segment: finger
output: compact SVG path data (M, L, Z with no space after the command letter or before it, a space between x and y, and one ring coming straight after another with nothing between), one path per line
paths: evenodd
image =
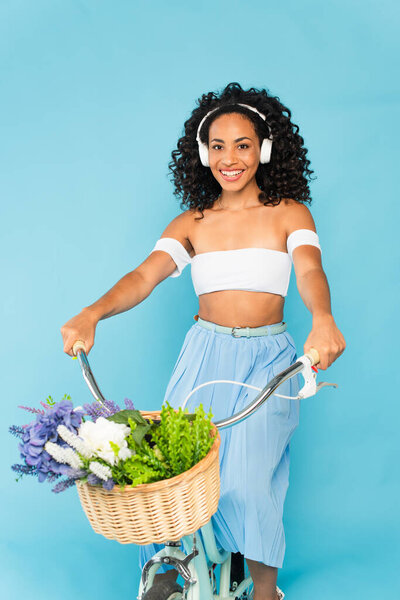
M313 354L310 352L312 348L316 348L313 346L308 346L310 347L305 348L307 347L302 348L304 349L304 354ZM316 365L319 369L320 367L321 362L322 358L321 355L318 350L319 360L318 364L317 362Z
M72 350L72 344L69 342L64 345L64 352L70 356L72 357L74 356Z

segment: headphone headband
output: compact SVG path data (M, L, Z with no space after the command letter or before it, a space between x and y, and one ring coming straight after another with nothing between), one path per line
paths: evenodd
M204 122L210 114L219 109L225 106L219 106L209 111L205 116L204 116L199 125L197 130L196 139L197 143L198 142L200 159L204 167L205 166L209 166L208 157L208 146L200 140L200 131L202 126ZM269 131L269 138L264 138L261 145L261 149L260 162L264 164L270 162L270 158L272 146L272 141L273 139L269 125L267 124ZM258 114L266 123L266 116L258 111L257 109L249 105L240 103L236 103L236 105L242 106L247 108ZM233 104L228 106L234 106Z

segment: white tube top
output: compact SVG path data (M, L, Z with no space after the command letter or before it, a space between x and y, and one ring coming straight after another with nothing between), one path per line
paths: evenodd
M167 252L173 259L177 267L170 276L175 277L179 276L187 264L191 264L191 274L195 292L197 296L215 291L226 290L242 290L274 293L286 297L290 279L292 263L292 252L297 246L306 244L316 246L321 251L318 235L314 231L306 229L299 229L292 232L287 239L287 252L253 247L239 249L205 252L191 257L183 245L176 239L167 237L159 239L151 252L158 250Z

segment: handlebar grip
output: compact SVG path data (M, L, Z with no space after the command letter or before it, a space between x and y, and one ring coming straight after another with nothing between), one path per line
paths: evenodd
M310 350L304 355L311 359L311 366L315 365L315 364L319 363L320 359L318 351L314 348L310 348Z
M83 340L79 340L75 341L72 347L72 352L74 356L76 356L79 349L83 350L86 354L86 349L85 344Z

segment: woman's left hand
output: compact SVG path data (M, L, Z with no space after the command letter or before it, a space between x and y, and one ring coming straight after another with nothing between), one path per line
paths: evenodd
M323 315L325 316L313 318L313 324L312 329L304 345L304 353L307 353L311 348L315 348L318 352L320 357L320 362L315 366L319 369L325 370L341 355L346 347L345 339L337 326L332 315Z

